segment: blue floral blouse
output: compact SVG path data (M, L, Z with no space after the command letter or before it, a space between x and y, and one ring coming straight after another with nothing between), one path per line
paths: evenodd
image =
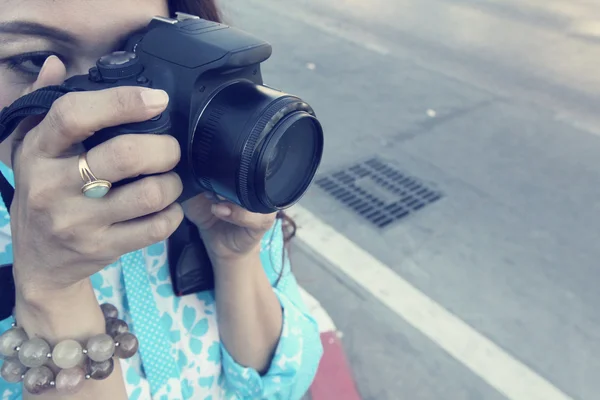
M315 375L322 353L318 327L302 300L296 280L291 272L288 258L283 264L283 233L278 221L262 240L261 257L264 269L282 306L283 314L283 326L279 342L267 373L261 376L256 370L238 365L220 341L216 314L214 292L208 291L182 297L175 296L172 290L165 243L161 242L139 251L125 255L118 261L91 277L96 296L101 303L110 302L119 309L119 317L124 319L141 342L139 352L132 359L120 360L130 400L145 399L167 400L190 399L210 400L229 399L300 399L308 389ZM0 265L12 264L12 252L9 214L2 203L0 209ZM21 399L21 384L8 384L0 378L0 399L5 400ZM0 163L0 171L13 184L12 171ZM0 321L0 333L9 329L12 319ZM283 267L283 276L276 285L277 277Z

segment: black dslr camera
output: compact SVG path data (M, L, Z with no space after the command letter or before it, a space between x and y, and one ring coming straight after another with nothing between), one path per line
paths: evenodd
M163 89L170 95L170 104L163 114L149 121L115 127L97 133L83 143L87 149L118 135L128 133L169 133L178 139L182 150L182 159L176 170L183 182L184 190L180 202L205 191L211 191L253 212L269 213L292 206L306 192L318 168L323 153L323 130L311 107L299 98L263 85L260 64L270 57L272 49L269 44L246 33L228 26L179 12L176 19L157 17L152 20L144 33L130 38L125 49L102 57L87 75L72 77L63 84L69 91L96 90L119 86L139 86Z
M96 133L82 144L88 149L121 134L149 133L173 135L180 143L183 157L175 169L183 181L184 191L179 201L184 201L204 191L210 191L253 212L270 213L287 208L299 200L311 184L322 158L324 141L322 128L311 107L300 98L263 85L260 64L270 57L272 49L269 44L237 29L191 15L178 13L176 18L154 17L143 33L130 37L124 49L101 57L87 75L74 76L61 85L40 89L19 99L0 113L0 141L6 139L26 116L45 114L56 99L69 92L97 90L120 86L139 86L166 90L171 101L165 112L149 121L110 128ZM169 259L175 294L181 295L213 288L212 266L195 227L185 220L169 241ZM8 208L12 199L12 188L0 182L2 195Z

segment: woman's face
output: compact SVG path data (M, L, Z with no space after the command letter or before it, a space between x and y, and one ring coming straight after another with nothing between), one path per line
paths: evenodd
M168 16L167 0L0 0L0 109L8 105L21 96L24 90L35 81L37 74L46 58L53 54L58 56L65 64L69 76L86 73L98 58L120 47L124 38L145 26L154 15ZM0 147L0 159L6 163L7 149L10 145L8 139Z
M4 107L19 97L23 90L33 81L47 55L54 54L63 60L69 75L86 73L99 57L119 47L125 37L129 34L145 26L154 15L168 15L167 1L162 0L0 0L0 107Z

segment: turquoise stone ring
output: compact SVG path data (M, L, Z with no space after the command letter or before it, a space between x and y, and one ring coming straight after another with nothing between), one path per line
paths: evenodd
M82 191L85 196L89 198L101 198L105 196L109 191L111 187L111 183L105 180L96 180L87 183L82 187Z
M89 198L102 198L109 192L112 186L111 182L107 181L108 180L97 179L91 170L87 162L86 153L82 153L79 157L79 171L84 184L81 190L84 195Z

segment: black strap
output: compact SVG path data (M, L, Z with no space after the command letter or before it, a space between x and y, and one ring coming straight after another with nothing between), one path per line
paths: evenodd
M4 108L0 114L0 143L4 141L17 127L22 120L30 116L46 114L50 109L54 101L72 90L62 86L49 86L33 92L18 99L9 106Z
M15 304L15 286L13 278L12 269L12 265L4 265L0 267L0 321L4 320L8 318L12 315Z
M174 293L178 296L184 296L190 294L214 289L214 276L213 267L205 246L195 225L185 217L177 230L168 238L168 257L170 272Z
M0 266L0 321L5 319L11 316L15 305L15 289L12 271L12 265L6 265ZM10 212L10 208L14 194L14 190L3 174L0 173L0 193L8 212Z
M0 173L0 194L8 212L10 213L10 210L12 203L14 195L14 189L12 186L4 176L4 175Z

